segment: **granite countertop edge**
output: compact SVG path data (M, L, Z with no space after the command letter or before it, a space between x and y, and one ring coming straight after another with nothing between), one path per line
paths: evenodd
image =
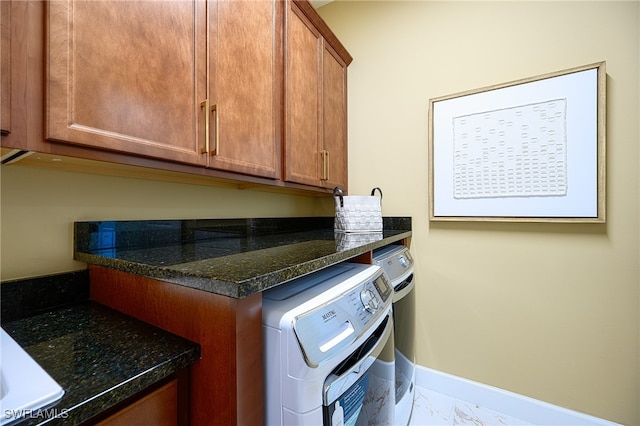
M403 231L391 236L387 236L379 240L341 251L323 256L301 263L293 263L279 269L272 270L266 273L240 279L230 276L225 277L223 270L215 278L210 274L192 270L182 264L167 266L157 266L108 257L77 251L74 254L76 260L90 264L163 281L233 298L244 298L263 291L290 280L338 263L343 262L375 249L400 241L411 236L412 231ZM253 259L259 251L250 251L245 253L234 255L235 259Z

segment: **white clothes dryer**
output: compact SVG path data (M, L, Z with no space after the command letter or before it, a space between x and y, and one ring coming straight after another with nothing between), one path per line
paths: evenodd
M395 392L396 406L395 421L398 426L405 426L409 424L413 408L415 389L415 377L416 373L415 358L415 296L414 261L407 247L400 245L391 245L373 251L373 263L383 268L394 289L393 304L394 330L395 360L396 369L395 373L396 387Z

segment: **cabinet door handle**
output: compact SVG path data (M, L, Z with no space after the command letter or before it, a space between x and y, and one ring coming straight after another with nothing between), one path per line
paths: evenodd
M207 154L210 149L210 132L209 101L210 100L206 99L200 103L201 110L204 110L205 118L205 147L201 149L200 154Z
M214 156L219 154L219 108L218 104L213 104L211 107L210 113L215 115L215 125L214 148L210 155Z
M321 180L328 180L329 178L329 152L326 150L321 150L320 152L322 159L322 173Z
M330 164L329 151L325 150L326 162L325 161L326 165L325 180L329 180L329 168Z

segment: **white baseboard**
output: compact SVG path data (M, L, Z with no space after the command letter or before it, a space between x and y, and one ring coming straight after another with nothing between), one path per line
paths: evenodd
M607 426L620 425L609 421L554 405L515 393L421 366L416 367L416 385L457 399L475 403L482 407L514 417L534 425L549 426L561 425L566 426L586 426L590 425Z

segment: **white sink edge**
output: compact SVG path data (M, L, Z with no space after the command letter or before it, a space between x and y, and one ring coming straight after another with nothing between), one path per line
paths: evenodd
M0 401L0 425L8 424L33 411L49 407L60 400L64 394L62 387L28 354L24 350L5 330L0 328L1 332L0 359L0 370L2 385L7 387L2 390L2 397Z

